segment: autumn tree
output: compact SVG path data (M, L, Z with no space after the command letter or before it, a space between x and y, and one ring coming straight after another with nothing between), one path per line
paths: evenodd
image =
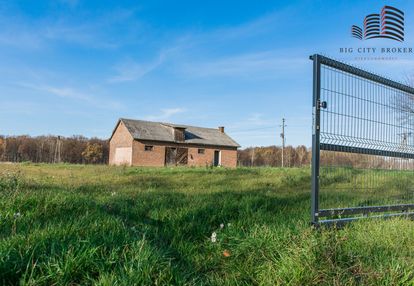
M100 144L96 143L91 143L89 141L85 149L82 153L83 158L84 158L87 163L91 163L95 164L99 162L101 159L103 155L103 152L102 147Z
M88 139L85 137L78 135L74 135L74 136L66 138L63 142L62 147L62 159L64 162L75 163L79 164L84 162L85 158L83 154L83 153L86 149L88 145Z
M238 166L261 166L282 167L282 148L278 146L267 146L265 147L251 147L244 149L238 151ZM285 167L306 167L310 166L311 158L311 149L302 145L297 147L290 146L286 146L284 151L285 161Z
M0 136L0 160L4 160L5 154L6 144L4 136Z
M61 158L60 162L75 163L93 162L85 159L82 153L86 150L88 143L101 145L102 155L91 159L95 163L107 163L109 156L109 146L108 141L96 138L88 138L81 136L74 136L66 138L48 135L49 136L41 136L33 137L26 135L20 136L0 136L0 161L19 162L26 161L35 162L54 163L56 155ZM61 148L57 148L58 140Z

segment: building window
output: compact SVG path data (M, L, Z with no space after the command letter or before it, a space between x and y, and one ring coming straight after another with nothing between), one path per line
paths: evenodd
M144 150L147 151L152 151L153 150L153 146L151 145L145 145Z
M198 154L204 154L205 153L205 149L198 149Z

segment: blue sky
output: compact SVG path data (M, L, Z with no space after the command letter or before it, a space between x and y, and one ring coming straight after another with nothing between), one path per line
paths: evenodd
M52 134L68 136L75 134L108 138L118 118L122 117L179 123L209 127L225 126L227 132L244 147L253 146L280 145L281 119L286 118L286 144L311 144L311 94L312 65L308 55L318 52L402 81L414 72L413 55L399 55L396 61L357 61L354 55L339 54L339 47L414 47L414 2L408 1L156 1L86 1L78 0L46 1L0 1L0 134L12 135L27 134L31 135ZM379 11L386 3L405 11L406 39L404 43L384 39L361 41L350 37L350 25L355 24L361 25L365 15Z

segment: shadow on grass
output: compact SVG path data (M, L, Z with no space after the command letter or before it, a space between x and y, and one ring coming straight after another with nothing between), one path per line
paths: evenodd
M267 189L257 189L252 191L236 192L219 192L207 194L199 194L187 195L180 193L156 192L139 194L135 199L115 198L112 202L99 206L102 211L121 220L130 228L136 228L149 239L151 245L161 253L163 257L170 257L174 262L174 266L177 274L187 281L199 278L201 273L206 273L212 270L205 267L196 266L195 262L191 257L194 253L187 253L186 248L202 253L206 251L203 247L208 241L210 234L217 229L221 223L230 222L242 230L243 235L248 235L250 229L254 229L253 225L261 225L287 227L294 227L295 222L308 216L307 206L309 199L309 194L299 193L288 198L281 198L276 196ZM302 214L305 209L307 214Z
M96 198L92 195L103 188L97 185L85 185L69 192L66 188L53 188L52 192L57 192L53 200L36 198L35 193L28 197L21 194L19 205L23 214L31 213L30 218L23 218L19 223L17 234L26 236L35 231L46 232L39 240L30 242L31 248L36 249L32 253L28 252L24 255L19 255L17 249L23 246L16 246L16 254L9 257L15 262L4 259L0 266L1 271L0 276L11 284L18 282L30 261L46 262L53 257L63 255L70 249L79 247L79 240L88 241L89 247L99 247L107 251L128 244L145 237L158 256L171 259L172 263L171 267L178 281L192 281L200 278L200 273L211 271L208 265L197 266L193 255L207 251L204 247L213 231L222 223L230 222L240 229L242 235L248 235L250 229L253 225L286 226L297 220L303 219L303 209L307 209L308 194L299 192L288 197L280 197L277 190L260 184L255 188L244 191L227 191L204 193L186 193L167 190L175 184L166 177L156 177L138 181L132 180L126 185L138 187L139 191ZM123 229L110 236L105 234L104 229L93 235L87 232L88 226L106 222L108 218L122 223ZM72 234L52 234L54 228L71 229ZM94 278L98 273L88 273L88 267L82 275ZM13 234L7 231L2 233L3 238L13 238ZM6 229L13 229L11 225L3 225ZM83 277L77 277L77 281L82 281ZM7 270L11 262L14 266ZM228 188L232 186L227 180Z

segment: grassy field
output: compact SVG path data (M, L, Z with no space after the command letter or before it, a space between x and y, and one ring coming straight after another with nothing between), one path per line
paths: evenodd
M309 169L288 169L266 168L241 169L171 168L155 169L69 165L1 164L0 172L0 284L9 285L261 285L414 285L414 222L404 219L360 221L339 230L328 229L314 230L309 226L310 182ZM216 233L216 242L212 241L212 233Z

